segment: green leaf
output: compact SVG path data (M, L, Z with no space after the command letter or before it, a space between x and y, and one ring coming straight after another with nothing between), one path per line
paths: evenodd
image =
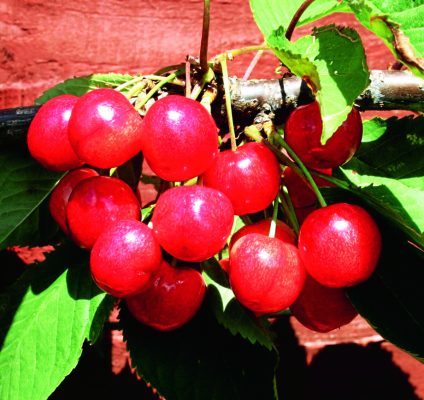
M27 154L18 149L8 148L0 151L0 218L1 222L0 227L0 249L16 244L25 245L33 242L35 232L34 228L38 228L38 225L33 225L37 220L38 216L37 211L56 183L62 174L47 171Z
M358 19L365 27L373 32L382 39L397 59L404 63L419 77L424 78L424 33L423 29L424 11L424 0L406 0L392 1L370 0L348 0L348 3Z
M36 104L42 104L54 97L64 94L72 94L77 96L81 96L89 91L99 88L115 88L120 85L133 79L133 76L126 74L109 73L107 74L95 74L79 77L69 79L57 85L43 93L44 94L35 100Z
M50 255L44 263L29 267L25 274L1 297L0 322L0 341L3 345L0 354L0 398L6 400L29 400L46 399L77 364L85 340L95 341L99 336L114 300L99 290L92 280L88 266L88 254L81 255L80 250L73 247L58 249Z
M137 322L124 306L120 313L120 321L131 359L131 365L136 368L138 374L146 381L150 383L168 400L197 400L276 399L274 384L275 369L278 357L275 351L269 351L261 346L255 346L238 336L234 336L218 324L205 303L194 319L179 329L168 332L159 332Z
M296 12L305 0L250 0L250 5L254 19L258 27L266 39L275 30L281 26L287 29L292 19ZM307 24L334 12L345 12L350 11L349 7L343 2L339 2L335 0L315 0L306 10L302 16L297 26Z

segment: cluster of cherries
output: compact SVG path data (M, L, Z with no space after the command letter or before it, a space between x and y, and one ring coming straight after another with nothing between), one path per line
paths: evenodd
M58 183L50 197L50 212L62 230L80 246L90 250L90 268L93 279L100 288L115 297L124 298L130 312L141 322L159 330L177 329L191 319L202 304L206 287L198 264L216 256L229 244L229 259L221 261L237 300L257 316L273 314L290 307L293 315L309 328L320 331L329 331L349 322L356 314L342 289L367 280L376 267L381 247L380 232L368 212L357 206L341 203L311 211L302 224L298 238L285 222L267 219L247 225L231 236L235 215L257 214L270 206L280 192L282 169L274 153L262 143L248 142L233 150L218 151L218 128L213 118L199 102L177 95L169 95L156 101L142 118L125 96L112 89L96 89L80 97L69 95L57 96L43 105L33 120L28 133L28 147L33 157L50 170L69 171ZM285 139L309 168L327 172L351 158L361 142L362 126L358 111L353 110L345 122L324 146L320 141L322 126L318 103L312 103L294 110L286 124ZM179 183L159 194L149 225L141 221L141 202L125 182L115 177L100 175L106 170L122 165L141 152L155 174L165 181ZM316 199L308 184L286 166L282 177L297 210L314 205Z

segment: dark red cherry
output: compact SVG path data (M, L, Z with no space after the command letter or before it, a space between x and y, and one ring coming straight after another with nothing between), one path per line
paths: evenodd
M215 255L224 247L232 229L234 214L231 203L225 195L214 189L195 185L193 186L183 186L171 188L160 195L153 213L152 221L154 233L162 247L173 256L181 260L193 262L203 261Z
M68 124L75 105L79 98L72 95L60 95L49 100L39 109L31 123L28 131L27 140L28 148L33 158L34 158L47 169L55 171L66 171L80 166L84 163L78 157L71 146L68 136Z
M326 287L320 284L307 275L307 277L302 292L290 308L293 316L304 326L314 331L324 333L338 328L351 322L358 314L347 297L343 289Z
M224 151L219 154L215 162L203 175L203 183L205 186L212 187L224 193L231 200L236 215L243 215L260 211L268 207L275 198L278 192L280 185L280 177L281 173L280 166L276 157L264 144L251 142L241 146L236 151L228 150Z
M109 168L121 165L141 151L141 117L124 95L112 89L97 89L83 95L76 104L69 122L69 140L79 158L88 164L100 168Z
M323 285L330 287L340 288L352 286L367 280L375 270L379 258L381 247L381 236L378 228L372 217L362 208L358 206L344 203L338 203L313 211L304 221L300 229L298 243L300 256L308 273L317 281Z
M176 268L171 266L165 261L163 261L150 286L144 291L139 294L126 299L126 303L129 310L136 319L144 324L161 331L168 331L176 329L187 323L197 312L202 304L205 293L206 286L202 276L198 271L188 267L180 267Z
M136 197L129 186L121 180L114 178L101 176L86 179L77 184L71 194L66 211L68 226L70 232L73 239L80 247L91 248L98 237L109 225L119 220L126 219L140 220L140 205Z
M305 271L298 254L297 248L276 238L271 238L262 234L252 233L238 239L230 251L230 261L229 278L231 286L237 299L247 308L253 311L256 315L260 315L278 312L287 308L294 302L301 292L305 278Z
M155 102L148 111L143 121L143 153L151 169L162 179L170 181L184 181L200 175L211 166L218 153L218 144L217 127L212 117L199 102L177 95L170 95Z
M314 102L299 107L291 113L286 123L284 136L286 141L308 168L319 169L335 168L349 161L358 149L362 138L362 124L359 112L354 108L343 123L325 145L321 145L322 121L318 102Z
M159 268L162 258L161 249L150 228L142 222L135 220L120 220L103 231L97 239L91 251L90 260L90 268L93 279L101 289L115 297L124 297L134 295L147 288L153 275Z
M66 209L70 195L76 185L83 180L91 177L98 176L97 171L89 168L80 168L68 172L59 182L50 195L49 204L49 209L52 216L64 233L68 234L68 229L66 217Z

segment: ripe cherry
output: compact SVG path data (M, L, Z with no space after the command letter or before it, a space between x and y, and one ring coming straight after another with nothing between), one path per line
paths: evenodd
M66 211L67 219L69 230L73 239L80 247L91 248L98 237L109 225L119 220L126 219L132 219L136 220L140 219L140 205L136 197L129 186L121 180L114 178L101 176L86 179L77 184L71 194Z
M143 121L143 153L151 169L162 179L170 181L184 181L200 175L211 166L218 152L218 144L217 127L212 117L201 104L194 100L176 95L170 95L155 102L148 111Z
M303 325L311 330L323 333L336 329L351 322L358 314L347 297L343 289L326 287L320 284L307 275L307 277L302 292L290 308L293 316Z
M32 121L28 131L27 140L28 148L33 158L34 158L47 169L55 171L66 171L81 166L83 163L74 151L69 141L68 134L68 124L75 105L79 98L72 95L61 95L51 99L44 104L39 110Z
M253 311L256 315L260 315L278 312L287 308L294 302L301 292L305 279L305 271L298 254L297 248L276 238L272 238L261 234L251 233L237 240L230 252L230 263L229 278L231 286L237 299L247 308Z
M90 268L93 279L101 289L115 297L124 297L134 295L147 288L153 275L159 268L162 258L161 249L150 228L142 222L135 220L120 220L103 231L97 239L91 251L90 260Z
M345 163L350 160L359 147L362 137L362 124L359 112L354 108L343 123L325 145L321 145L322 121L318 102L314 102L299 107L291 113L286 123L284 136L286 141L304 163L308 167L314 169L324 169L337 167Z
M323 285L330 287L340 288L352 286L367 280L375 270L379 258L381 247L381 237L378 227L370 215L362 208L358 206L344 203L338 203L314 211L307 217L300 228L298 244L300 256L308 273L317 281Z
M69 140L79 158L88 164L100 168L109 168L118 166L124 163L141 151L141 117L124 95L112 89L97 89L83 95L76 104L69 122Z
M139 294L126 299L126 303L131 314L139 321L153 328L163 331L168 331L176 329L187 323L197 312L202 304L206 289L205 283L201 274L194 269L187 267L180 267L176 268L171 266L165 261L163 261L150 286L144 291Z
M154 210L152 220L153 230L161 246L169 253L178 259L193 262L203 261L213 256L223 248L231 232L234 215L231 203L225 195L214 189L195 185L193 186L181 186L172 188L161 194Z
M59 182L50 195L49 204L49 209L53 218L58 224L62 231L66 234L69 234L66 217L66 209L70 195L76 185L83 180L91 177L98 176L97 171L89 168L80 168L68 172Z
M236 151L228 150L221 152L214 163L203 175L203 183L205 186L212 187L224 193L231 200L236 215L243 215L260 211L268 207L275 198L279 190L281 170L277 159L273 153L264 144L250 142L239 147Z

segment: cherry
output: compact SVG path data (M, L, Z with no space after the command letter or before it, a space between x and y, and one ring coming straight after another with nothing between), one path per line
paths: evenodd
M28 148L33 158L34 158L47 169L55 171L66 171L80 166L84 163L78 157L71 146L68 136L68 126L70 117L78 98L72 95L60 95L49 100L41 106L31 123L28 131L27 140Z
M194 269L187 267L180 267L176 268L169 265L166 261L162 261L160 268L153 279L153 283L144 291L137 295L126 298L126 303L129 310L134 317L139 321L153 328L163 331L168 331L176 329L187 323L198 311L203 301L206 289L205 283L201 274Z
M59 182L50 195L49 204L49 209L53 218L58 224L61 229L65 234L69 234L66 217L66 209L70 195L76 185L83 180L91 177L98 176L97 171L87 168L80 168L68 172Z
M344 203L338 203L313 211L305 220L300 229L298 243L300 256L308 273L317 281L323 285L330 287L340 288L352 286L367 280L375 270L378 261L381 248L381 237L378 227L370 215L362 208L358 206Z
M345 163L350 160L359 147L362 137L362 124L360 114L354 107L347 118L325 145L321 145L322 121L318 102L313 102L299 107L290 114L285 126L285 140L307 167L314 169L324 169L337 167Z
M347 297L343 289L326 287L320 284L307 275L307 277L302 292L290 308L293 316L303 325L311 330L323 333L336 329L351 322L358 314Z
M141 151L141 117L124 95L112 89L95 89L83 95L76 104L69 122L69 140L79 158L88 164L100 168L109 168L121 165Z
M73 239L80 247L91 248L98 237L108 226L116 221L124 219L132 219L136 220L140 219L140 205L136 197L129 186L122 181L116 178L101 176L86 179L77 184L70 196L66 211L67 220L70 233Z
M153 213L152 220L153 230L161 246L174 257L185 261L196 262L203 261L213 256L223 248L231 232L234 216L233 209L231 203L225 195L214 189L195 185L193 186L180 186L169 189L160 195Z
M150 228L142 222L135 220L120 220L103 231L97 239L91 251L90 260L90 268L93 279L101 289L115 297L124 297L134 295L147 288L153 275L159 268L162 258L161 249Z
M236 241L230 252L230 265L229 276L230 284L237 299L247 308L253 311L256 315L260 315L278 312L290 306L300 294L305 280L305 271L298 254L297 248L276 238L272 238L261 234L250 233Z
M279 190L281 170L277 159L273 153L264 144L251 142L238 147L236 151L228 150L220 152L215 162L203 175L203 184L221 191L231 200L236 215L243 215L260 211L268 207L275 198Z
M194 100L176 95L170 95L155 102L148 111L143 121L143 153L150 167L160 178L170 181L184 181L200 175L211 166L218 152L218 144L217 127L212 117L201 104Z
M229 271L229 267L230 263L229 258L224 258L220 260L219 259L220 268L221 266L222 270L228 273Z

